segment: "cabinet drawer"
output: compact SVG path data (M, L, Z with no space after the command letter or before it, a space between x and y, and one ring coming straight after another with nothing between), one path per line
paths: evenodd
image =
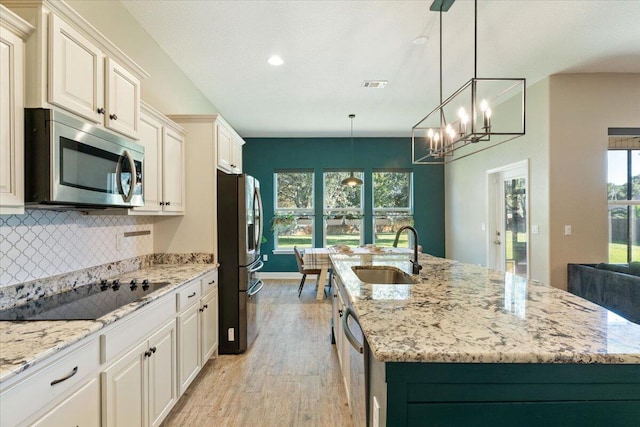
M50 411L43 417L33 424L34 427L55 427L67 425L73 425L86 427L99 426L101 421L100 414L100 395L99 380L97 377L91 380L80 389Z
M24 381L17 384L0 395L0 424L4 426L11 426L16 425L45 406L56 398L66 394L91 373L95 373L99 366L99 340L93 339L86 344L54 363L44 368Z
M201 285L201 295L204 296L206 295L214 289L216 289L218 285L218 274L217 270L204 276L201 280L202 284Z
M106 363L113 357L141 342L157 329L158 325L162 323L175 315L175 304L171 295L167 295L146 309L137 314L129 316L118 326L105 333L100 335L101 353L101 363Z
M183 310L198 302L201 295L201 280L196 280L188 285L182 290L177 293L177 308L178 312Z

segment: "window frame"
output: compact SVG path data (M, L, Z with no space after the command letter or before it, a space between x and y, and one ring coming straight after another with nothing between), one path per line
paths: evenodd
M361 246L364 242L365 206L365 197L364 186L366 181L365 173L363 170L355 169L324 169L322 172L322 186L323 190L322 197L322 206L323 228L322 232L323 246L326 247L328 234L327 231L329 216L336 215L349 216L347 215L357 216L357 218L360 222L359 227L359 243ZM329 208L327 205L327 185L326 174L329 173L341 173L352 174L361 179L363 183L360 187L360 199L358 208Z
M311 218L310 224L304 224L311 227L311 242L309 247L315 247L315 170L306 168L303 169L286 169L274 170L273 175L273 207L274 205L273 214L274 218L280 215L293 215L297 219L303 216ZM307 208L287 208L278 206L278 196L279 192L278 181L278 174L311 174L311 193L310 197L311 203L311 207ZM279 239L278 230L272 230L274 242L273 253L292 253L294 249L286 247L285 248L279 247ZM305 248L308 246L300 246ZM299 225L296 222L296 227Z

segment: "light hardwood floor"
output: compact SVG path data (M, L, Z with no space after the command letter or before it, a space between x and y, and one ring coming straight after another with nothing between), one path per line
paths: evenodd
M178 426L352 426L349 410L334 346L330 342L330 300L316 301L313 280L306 284L300 300L297 295L297 283L281 281L266 281L259 301L262 321L257 339L249 350L241 355L221 355L216 359L209 361L163 423L163 427Z

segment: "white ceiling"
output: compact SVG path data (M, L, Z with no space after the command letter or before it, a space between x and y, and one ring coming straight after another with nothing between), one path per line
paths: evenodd
M437 105L439 98L439 36L438 13L428 11L432 1L310 1L233 1L121 0L128 10L243 137L289 137L348 136L350 131L349 113L355 113L354 136L408 136L412 126ZM482 0L478 4L478 77L525 77L529 86L550 74L578 72L640 72L640 1ZM443 82L445 98L473 76L473 1L457 0L443 18ZM385 89L368 89L361 87L363 80L389 80ZM286 61L280 68L267 65L266 57L279 54ZM428 37L427 44L415 45L412 41L421 34Z

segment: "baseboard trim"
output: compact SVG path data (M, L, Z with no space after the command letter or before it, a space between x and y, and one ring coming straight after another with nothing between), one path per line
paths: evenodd
M257 276L261 279L265 279L286 280L296 280L300 281L302 277L301 273L295 272L260 272ZM311 281L315 282L316 276L308 276L307 278Z

